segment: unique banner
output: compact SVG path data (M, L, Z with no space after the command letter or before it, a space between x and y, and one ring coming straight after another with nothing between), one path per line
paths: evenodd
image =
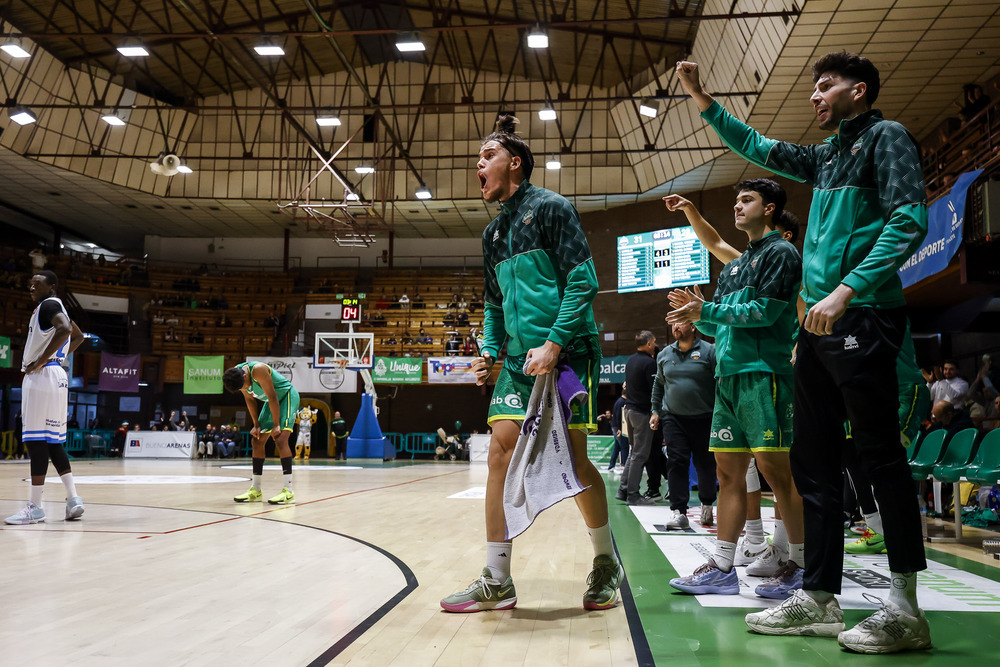
M372 371L372 378L375 383L420 383L422 379L423 361L421 357L414 358L402 357L376 357Z
M476 376L471 370L471 365L475 357L455 356L447 357L429 357L427 361L427 375L429 383L472 384L476 383Z
M0 368L11 368L12 366L13 353L11 347L11 341L9 337L0 336Z
M248 357L248 361L264 362L287 378L300 393L356 393L358 372L339 368L313 368L313 357Z
M124 457L129 458L192 458L196 443L196 432L190 431L129 431L126 435L124 451Z
M981 174L982 169L960 174L948 194L940 198L928 207L928 233L923 243L898 271L903 287L907 287L920 281L945 269L957 251L962 241L962 231L967 190L974 180Z
M99 390L132 393L137 393L139 390L141 355L118 355L101 352L101 370L99 378Z
M224 355L214 356L184 356L184 394L221 394L223 390L222 376L224 371Z
M629 355L617 355L619 356L606 357L601 360L600 365L600 384L622 384L625 380L625 368Z

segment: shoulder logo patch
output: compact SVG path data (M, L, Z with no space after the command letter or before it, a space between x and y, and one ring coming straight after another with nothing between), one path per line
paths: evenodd
M495 242L499 239L499 230L496 230L493 237L492 241Z
M738 265L734 265L730 271L730 275L736 275L739 269L739 265L737 264Z
M851 149L851 154L853 155L857 153L861 148L863 144L863 139L859 138L854 144Z

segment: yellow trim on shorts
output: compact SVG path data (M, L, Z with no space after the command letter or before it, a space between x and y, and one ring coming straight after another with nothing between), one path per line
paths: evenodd
M753 448L749 447L739 448L719 448L710 446L709 451L715 453L745 453L752 454L758 452L783 452L787 453L791 450L787 447L761 447Z
M511 415L497 414L488 418L487 422L490 427L497 421L504 420L509 420L523 423L525 416L524 414ZM593 423L572 423L566 426L568 430L585 430L589 434L597 430L597 425Z

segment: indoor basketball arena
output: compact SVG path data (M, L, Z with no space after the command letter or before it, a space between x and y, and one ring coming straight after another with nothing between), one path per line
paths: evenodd
M0 519L3 665L856 665L875 653L930 666L987 663L1000 645L1000 367L1000 124L1000 3L965 0L635 0L532 2L11 0L0 5L0 168Z

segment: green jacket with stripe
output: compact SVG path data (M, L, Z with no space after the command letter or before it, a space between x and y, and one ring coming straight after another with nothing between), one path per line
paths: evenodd
M540 346L549 340L560 345L571 355L575 352L601 357L592 305L599 289L591 252L577 212L570 202L559 194L524 181L510 198L501 204L500 213L487 225L482 238L483 245L485 290L482 352L496 358L506 340L508 357L521 357L530 349Z
M744 254L722 267L712 303L704 302L700 319L695 326L705 334L715 337L716 353L716 378L756 371L785 375L793 373L791 361L794 333L797 327L796 300L802 274L802 262L797 250L775 230L758 240L750 242Z
M813 186L813 197L805 234L802 296L808 307L816 304L843 283L858 293L849 306L887 308L906 305L897 271L925 238L928 226L925 189L917 142L900 123L884 120L879 110L871 110L840 123L839 132L821 144L805 146L768 139L732 116L715 101L702 115L729 148L749 161L775 173Z

